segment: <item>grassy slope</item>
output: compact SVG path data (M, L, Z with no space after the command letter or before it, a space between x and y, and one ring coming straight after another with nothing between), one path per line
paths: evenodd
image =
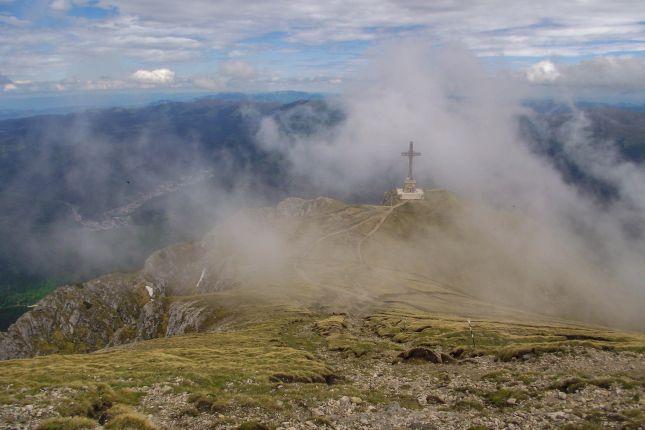
M97 396L107 389L115 402L137 403L136 387L149 386L181 378L184 382L176 389L216 396L221 402L242 401L268 406L273 404L271 388L281 382L313 382L308 389L291 393L303 397L326 396L326 383L340 377L341 387L343 374L337 374L319 353L326 350L347 352L354 356L396 357L402 350L418 346L434 348L441 347L445 352L463 347L465 355L494 354L504 361L525 354L559 351L566 352L577 346L645 352L645 335L574 325L549 325L477 320L473 321L476 345L473 349L467 323L461 319L407 310L393 309L382 310L352 321L353 329L347 329L349 317L285 308L247 306L242 316L224 331L157 339L89 354L53 355L29 359L0 362L0 385L7 388L0 393L0 402L26 401L44 388L73 389L78 398ZM64 404L60 405L62 413L79 412ZM249 379L258 383L249 388L242 383ZM231 392L224 388L231 383L240 389Z
M315 359L306 349L290 346L288 340L281 332L300 319L297 315L285 313L269 320L241 326L229 332L194 334L169 338L163 338L89 354L53 355L24 360L1 361L0 384L9 388L0 395L5 402L35 392L44 387L85 387L107 382L112 388L125 389L131 386L147 385L181 376L207 390L218 390L225 382L245 379L251 377L266 382L281 375L295 380L324 382L331 372L323 363Z

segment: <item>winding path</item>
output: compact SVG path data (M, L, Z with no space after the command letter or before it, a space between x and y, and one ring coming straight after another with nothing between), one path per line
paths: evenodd
M362 252L362 244L379 229L396 208L405 203L400 203L387 209L384 214L380 214L368 216L367 218L348 227L337 230L320 237L313 242L296 260L294 267L299 277L309 284L331 289L340 288L329 284L323 285L312 278L303 267L302 260L317 246L324 241L336 236L352 231L361 226L373 221L376 217L380 216L380 218L375 226L362 238L358 242L356 246L356 251L360 264L365 264L364 258ZM343 293L360 296L360 294L343 288Z
M406 202L402 202L393 206L384 214L375 227L371 230L358 242L357 247L357 254L360 264L365 265L365 261L364 256L362 252L362 247L364 242L381 228L381 227L396 208L404 204Z

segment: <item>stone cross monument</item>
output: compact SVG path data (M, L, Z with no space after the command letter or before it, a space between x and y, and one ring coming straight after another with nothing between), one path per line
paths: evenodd
M423 199L424 195L423 190L416 188L416 182L413 177L413 158L417 156L421 156L421 152L415 152L414 149L413 142L410 142L408 152L402 152L400 156L408 157L409 164L408 175L405 180L403 188L397 188L398 197L402 200L418 200Z

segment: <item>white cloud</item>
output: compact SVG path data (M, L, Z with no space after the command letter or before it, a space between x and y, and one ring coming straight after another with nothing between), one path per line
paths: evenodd
M58 12L67 11L71 6L71 1L69 0L54 0L50 2L49 7L53 10Z
M573 65L567 66L563 72L566 82L579 85L602 86L609 86L639 88L645 88L645 58L613 57L596 57L596 58Z
M37 81L55 81L80 68L86 71L88 62L96 70L94 76L87 72L85 78L94 80L103 73L118 74L115 64L135 64L134 69L150 70L182 63L182 71L193 65L196 71L206 69L217 51L233 60L243 57L250 60L257 54L269 49L279 54L267 61L273 72L286 74L291 70L301 78L323 73L347 78L353 62L361 55L362 47L381 41L395 39L411 33L432 43L459 41L480 57L514 57L539 58L645 52L645 8L640 7L640 0L587 0L583 4L553 0L543 0L538 5L532 0L518 0L509 8L510 0L475 0L467 2L454 2L414 0L360 0L353 2L311 2L307 0L248 0L241 4L230 1L210 2L202 0L100 0L90 5L117 11L102 20L66 16L66 26L58 28L41 27L29 21L0 13L0 69L13 76L22 76ZM328 50L321 58L308 55L311 46L345 41L362 41L367 43L348 49ZM236 79L254 79L250 68L233 64L223 66L220 75ZM80 0L52 0L45 3L50 14L61 17L54 9L63 10L71 4L89 4ZM314 70L323 56L328 63L335 63L334 69ZM279 44L264 35L273 32L285 34ZM45 53L38 47L44 45L53 47ZM548 79L548 75L536 75L536 79Z
M536 83L552 82L559 78L561 75L552 61L545 60L537 63L533 65L527 70L526 75L527 79L531 82Z
M104 79L90 80L86 81L82 83L82 88L88 90L113 90L122 89L132 86L124 81L116 79L102 78ZM65 86L57 84L55 89L64 90Z
M175 73L171 70L166 68L150 70L143 70L143 69L135 71L131 76L132 79L143 84L152 84L154 85L169 84L173 82L175 77Z
M602 0L588 0L583 3L544 0L537 4L531 0L518 0L512 3L502 0L477 0L466 2L454 2L414 0L367 0L351 2L321 2L314 4L307 0L248 0L241 5L234 2L207 2L200 0L187 0L180 2L169 0L104 0L104 4L116 4L124 14L141 17L148 22L169 23L196 26L213 35L218 34L211 39L221 42L244 39L249 36L258 36L273 31L285 31L288 40L299 43L318 44L334 41L381 40L410 32L425 33L431 40L460 39L481 55L501 55L505 52L521 52L520 48L547 50L550 55L558 55L560 51L574 47L587 53L624 41L643 41L645 12L639 0L616 0L609 3ZM643 43L632 43L629 51L643 50Z
M542 61L531 66L526 72L526 77L530 82L542 84L564 84L574 86L599 87L632 88L645 89L645 57L624 57L601 56L574 64L563 64L557 65L549 61Z

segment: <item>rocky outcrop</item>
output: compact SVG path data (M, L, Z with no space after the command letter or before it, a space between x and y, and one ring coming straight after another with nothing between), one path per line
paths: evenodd
M163 324L165 287L163 283L140 275L112 274L80 284L62 286L43 299L31 310L22 316L5 332L0 334L0 359L11 359L53 353L87 352L110 346L157 337L163 330Z
M398 357L406 361L412 360L427 361L433 363L439 364L443 363L441 354L430 349L422 347L416 347L409 350L401 352Z
M199 243L192 243L188 242L169 246L151 254L146 261L142 272L147 276L164 282L168 290L168 295L189 295L195 293L195 288L199 281L201 273L204 267L202 261L206 253L205 248Z
M180 335L192 332L197 332L203 329L208 319L211 314L211 310L208 306L197 300L182 302L173 302L170 307L168 313L168 323L166 331L166 336Z

